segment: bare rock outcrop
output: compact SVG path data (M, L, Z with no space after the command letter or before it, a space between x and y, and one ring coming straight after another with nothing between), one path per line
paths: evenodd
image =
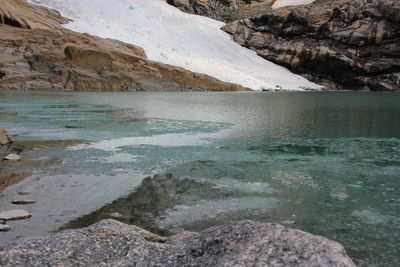
M116 40L100 38L95 36L73 32L60 27L60 23L64 23L68 21L55 11L27 4L24 0L0 0L0 89L41 90L102 90L115 91L128 90L175 91L186 90L195 91L199 90L228 91L244 91L249 89L239 85L223 82L207 75L192 72L182 68L148 60L143 49L134 45L124 43Z
M260 16L233 22L227 25L223 29L232 35L236 42L255 51L266 59L285 66L293 71L319 83L325 83L335 89L400 91L400 2L396 0L318 0L312 4L300 6L280 8Z
M271 7L276 0L166 0L169 4L174 6L185 12L209 17L218 20L227 22L246 18L257 15L260 15L271 9Z
M8 25L26 29L41 28L39 29L57 28L61 27L59 25L69 22L69 20L61 16L59 12L55 10L44 8L37 6L27 5L24 0L0 0L0 24L6 24Z
M242 221L208 229L200 233L184 233L168 238L161 237L134 226L130 226L114 220L104 220L92 226L78 230L66 231L57 234L42 237L25 239L0 250L0 266L7 266L142 266L344 266L355 266L341 245L325 238L275 224L257 223L249 221Z

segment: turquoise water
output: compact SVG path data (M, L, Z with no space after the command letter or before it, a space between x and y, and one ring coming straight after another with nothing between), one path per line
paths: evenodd
M29 191L39 202L31 207L32 218L29 229L21 221L3 240L10 243L18 233L27 236L61 229L82 227L102 219L113 217L125 222L135 224L161 234L169 235L186 230L196 231L232 220L249 219L279 223L333 239L343 244L352 258L361 266L399 266L400 216L400 94L386 93L321 92L317 93L120 93L2 92L0 96L0 124L17 135L17 139L34 141L63 140L69 145L58 146L48 145L35 149L19 147L23 155L35 159L60 159L58 163L23 168L33 171L33 177L6 190L0 209L10 207L7 203L19 191Z

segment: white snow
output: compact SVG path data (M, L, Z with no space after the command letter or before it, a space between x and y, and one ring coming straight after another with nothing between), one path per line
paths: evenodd
M240 84L255 90L268 89L283 89L290 90L315 89L321 87L300 76L292 73L287 69L265 60L258 56L254 52L242 47L231 40L230 36L219 29L225 24L208 18L187 14L161 0L30 0L30 2L53 8L59 11L65 16L70 18L74 21L64 26L68 29L79 32L84 32L106 38L116 39L140 46L145 49L147 56L152 60L182 67L192 71L207 74L227 82Z
M272 8L276 9L282 7L286 6L301 5L309 4L315 1L316 0L277 0L272 6Z

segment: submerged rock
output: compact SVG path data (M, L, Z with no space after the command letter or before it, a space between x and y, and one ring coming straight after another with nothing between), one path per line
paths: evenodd
M1 212L0 213L0 220L6 220L4 221L13 220L17 220L26 219L31 217L31 214L28 212L24 210L18 209L14 209L16 210L12 210Z
M10 203L17 205L21 205L32 204L36 202L35 200L27 199L17 199L15 200L14 200Z
M30 193L31 192L26 192L22 191L17 193L20 195L29 195Z
M13 137L8 131L3 128L0 127L0 146L5 145L11 143L15 141Z
M137 227L124 224L114 220L104 220L89 227L78 230L66 231L57 234L36 238L25 239L4 248L0 252L0 266L20 266L24 265L35 266L51 265L56 266L94 265L101 266L213 266L355 266L341 245L323 237L288 228L277 224L258 223L249 221L236 222L217 227L210 228L200 233L190 233L186 232L169 238L163 238Z

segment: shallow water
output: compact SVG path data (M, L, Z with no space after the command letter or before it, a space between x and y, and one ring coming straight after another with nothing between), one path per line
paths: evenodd
M31 236L60 229L83 227L101 219L113 217L122 221L138 225L155 232L168 235L185 230L199 230L231 220L250 219L269 222L278 222L339 241L358 264L399 266L400 217L400 94L393 93L347 92L283 93L119 93L1 92L0 97L0 124L17 135L17 139L34 141L65 140L62 146L51 145L25 150L22 155L36 159L60 158L63 162L41 166L23 167L34 173L32 177L6 190L0 209L12 208L10 202L19 191L29 191L37 203L27 207L33 216L30 220L12 223L13 231L3 234L2 244L15 240L16 235Z

